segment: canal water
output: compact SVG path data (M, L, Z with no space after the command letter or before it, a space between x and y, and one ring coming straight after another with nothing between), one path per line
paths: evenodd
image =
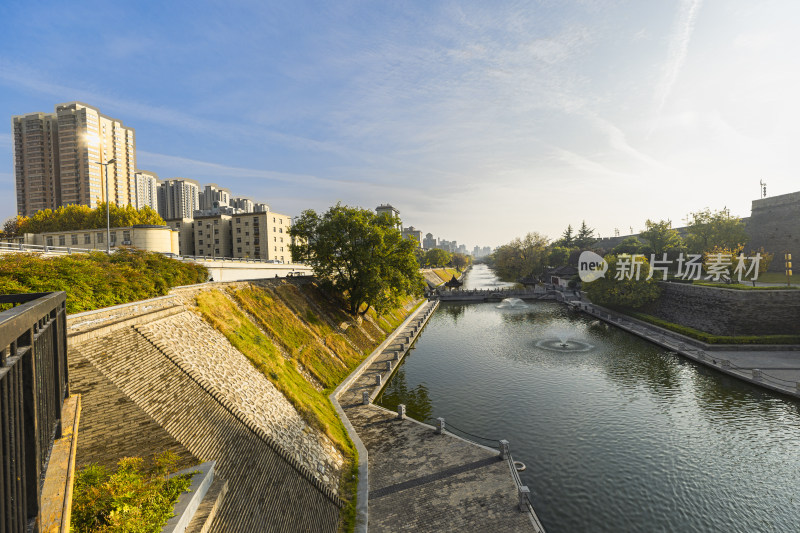
M800 403L702 367L555 302L517 303L441 304L378 401L390 409L404 402L411 417L430 422L444 416L449 428L478 442L495 447L498 439L510 440L513 457L528 466L521 476L532 492L535 507L548 533L605 532L785 532L800 531ZM493 279L487 268L478 264L468 276Z

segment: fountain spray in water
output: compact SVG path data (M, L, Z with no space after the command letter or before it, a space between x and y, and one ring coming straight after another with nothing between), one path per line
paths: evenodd
M526 309L530 306L522 300L518 298L504 298L501 302L497 307L499 309Z

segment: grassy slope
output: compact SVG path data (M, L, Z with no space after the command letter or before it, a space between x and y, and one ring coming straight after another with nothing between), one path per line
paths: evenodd
M197 297L197 305L206 320L222 333L240 351L280 390L310 424L327 434L344 455L347 462L340 485L341 496L350 502L342 511L342 530L352 531L355 518L355 494L357 486L357 455L353 444L327 396L340 383L387 337L417 306L412 306L413 298L407 298L401 307L379 317L372 311L359 325L343 312L339 304L322 293L313 285L296 286L288 283L272 288L255 285L228 291L236 303L218 291L202 292ZM326 389L320 392L300 372L299 363ZM341 324L348 324L343 333L337 328ZM251 321L247 313L254 317L258 324ZM281 349L288 355L289 360L281 354Z

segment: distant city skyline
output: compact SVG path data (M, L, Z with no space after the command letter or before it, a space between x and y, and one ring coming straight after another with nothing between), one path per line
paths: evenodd
M794 146L800 124L800 61L794 53L800 43L794 28L800 5L786 1L756 4L739 0L717 3L688 0L658 3L601 0L567 3L412 2L400 5L239 3L223 7L204 2L116 5L98 2L7 4L0 6L0 108L8 119L6 130L0 129L0 219L16 214L10 117L37 112L51 113L56 104L82 100L136 130L137 166L165 178L182 177L220 185L294 215L309 207L321 212L337 202L369 208L389 202L402 212L403 224L469 246L497 246L533 230L556 240L569 223L575 228L584 220L603 237L640 231L646 219L670 219L680 227L690 211L728 208L734 215L749 216L751 201L760 197L760 181L766 181L768 197L799 190Z

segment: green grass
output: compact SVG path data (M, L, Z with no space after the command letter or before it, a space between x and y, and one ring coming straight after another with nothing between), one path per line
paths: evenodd
M448 267L446 268L439 268L433 269L433 272L444 282L450 281L455 274L456 279L462 274L456 270L458 269Z
M300 373L292 360L285 359L274 345L244 313L222 294L217 291L207 291L197 295L197 306L207 321L218 330L264 374L284 395L309 423L327 435L349 460L354 456L354 447L335 410L324 392L317 391Z
M787 278L784 272L767 272L759 274L757 281L771 283L780 283L786 285ZM790 278L792 286L800 286L800 279L796 278L796 276L791 276Z
M753 335L743 336L725 336L715 335L686 326L673 323L648 314L635 311L617 308L616 310L627 315L640 320L709 344L754 344L758 345L767 344L800 344L800 335L769 335L757 336Z

